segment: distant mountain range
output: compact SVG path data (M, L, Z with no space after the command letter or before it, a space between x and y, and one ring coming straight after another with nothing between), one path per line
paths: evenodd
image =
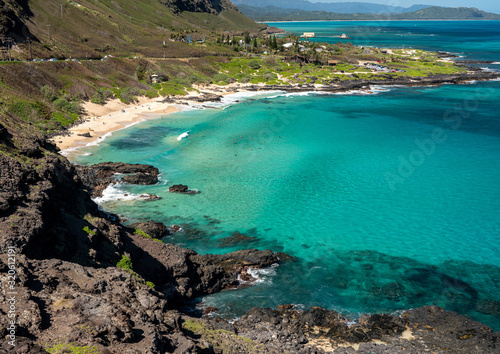
M290 9L310 11L322 11L340 13L365 13L370 14L393 13L402 13L418 11L433 6L431 5L414 5L408 8L397 6L359 2L349 2L329 3L317 2L313 3L305 0L233 0L232 2L239 7L241 5L245 5L255 7L274 7L284 9Z
M427 7L413 12L397 13L341 13L322 11L306 11L299 9L280 8L275 6L259 7L244 5L238 5L238 7L245 15L254 20L263 22L278 21L289 21L338 20L500 20L500 15L483 11L476 8L471 8L461 7L457 8L437 7ZM235 0L235 2L240 1L249 1L247 0ZM257 2L266 0L257 0ZM289 0L291 2L296 0Z

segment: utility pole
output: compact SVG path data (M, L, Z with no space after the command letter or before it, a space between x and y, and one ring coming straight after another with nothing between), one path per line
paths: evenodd
M48 28L48 36L49 40L51 40L50 27L52 26L49 24L45 26Z
M6 38L6 40L5 40L7 44L8 53L9 61L12 61L11 55L11 51L12 43L13 42L12 38Z
M61 14L61 18L63 18L63 4L60 5Z

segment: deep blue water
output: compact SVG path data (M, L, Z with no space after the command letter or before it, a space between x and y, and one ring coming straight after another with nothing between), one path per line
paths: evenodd
M154 186L117 186L108 191L101 207L127 216L130 221L154 219L169 224L182 224L185 231L165 240L205 253L222 253L250 247L286 252L297 259L271 269L256 272L260 279L257 285L241 290L224 292L201 299L202 304L218 307L222 315L232 317L240 315L253 306L270 306L291 303L306 307L317 305L337 310L354 317L363 312L393 311L430 304L453 310L500 329L500 106L500 81L435 87L379 88L376 94L308 95L287 95L276 93L240 99L240 103L225 108L187 111L142 123L114 134L99 146L85 149L94 155L74 157L77 162L92 163L109 160L153 164L163 172L161 182ZM295 33L316 32L318 41L338 41L334 36L345 32L358 45L405 47L450 51L469 59L500 60L500 22L405 22L324 22L273 24ZM181 182L203 192L194 196L169 194L167 186ZM237 231L256 238L247 243L228 244L221 240ZM159 202L145 202L130 198L141 193L153 193L164 197ZM176 137L189 130L192 135L178 142Z

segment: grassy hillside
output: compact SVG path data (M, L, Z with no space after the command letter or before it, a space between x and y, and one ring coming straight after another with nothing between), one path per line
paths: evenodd
M221 32L237 33L242 32L257 32L263 28L237 10L230 2L215 0L204 0L209 6L212 2L219 5L207 12L199 11L192 12L184 10L166 0L78 0L74 1L60 0L0 0L4 5L0 11L0 33L15 40L12 52L19 59L53 57L101 57L108 54L120 56L134 56L138 54L153 57L165 57L196 56L209 54L215 48L205 47L194 50L182 42L170 42L171 37L180 38L190 36L193 40L214 37ZM181 3L185 4L192 2L199 3L204 1L189 0ZM3 56L8 52L4 42Z
M228 61L224 56L195 58L188 60L164 59L154 60L109 58L104 61L64 61L31 63L13 62L0 64L0 114L13 114L41 133L48 133L56 131L77 121L82 114L81 103L89 100L100 104L104 103L110 98L118 98L125 103L134 102L138 96L156 97L177 94L186 94L186 88L195 83L210 83L210 77L217 73L218 63ZM151 74L159 74L167 81L161 84L152 84Z

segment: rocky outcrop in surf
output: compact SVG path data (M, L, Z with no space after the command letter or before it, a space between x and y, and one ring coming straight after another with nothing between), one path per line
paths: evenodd
M151 220L150 221L144 222L139 222L130 224L129 227L133 229L138 229L144 232L154 238L158 239L170 234L170 233L169 229L162 223Z
M198 194L201 192L197 190L190 190L188 186L186 185L178 184L180 185L174 185L170 187L169 188L169 192L175 193L188 194Z
M142 164L129 164L118 162L105 162L89 166L78 166L76 167L78 175L83 182L90 190L93 198L102 196L102 192L112 183L123 182L133 184L149 185L157 183L159 171L154 166ZM116 176L121 174L126 174L122 178Z

